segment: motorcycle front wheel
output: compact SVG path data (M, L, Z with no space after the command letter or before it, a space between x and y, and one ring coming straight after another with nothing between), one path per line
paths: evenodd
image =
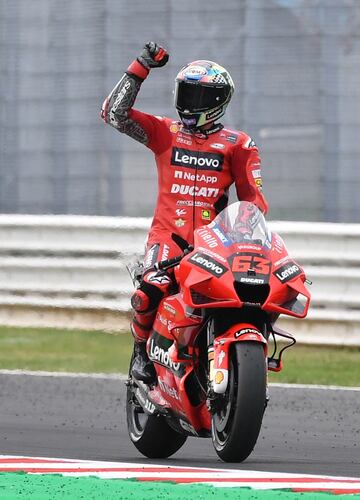
M181 434L172 429L167 422L165 417L161 415L148 415L134 398L133 391L130 385L127 390L127 400L126 404L127 424L128 432L131 440L135 447L145 456L149 458L166 458L172 455L180 449L187 439L187 435Z
M225 395L219 395L215 411L212 416L212 442L217 454L224 462L241 462L249 456L255 446L261 427L266 401L266 378L267 370L263 345L255 342L238 342L233 345L230 354L229 381Z

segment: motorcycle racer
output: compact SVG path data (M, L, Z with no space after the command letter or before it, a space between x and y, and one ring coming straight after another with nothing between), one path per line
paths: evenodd
M158 174L158 197L155 211L147 242L144 263L145 270L141 285L131 298L134 315L131 327L135 342L132 372L137 379L150 383L156 373L146 353L146 344L156 313L157 307L164 295L168 294L172 286L172 278L163 272L155 272L153 267L156 262L176 256L181 252L172 235L176 235L187 242L192 243L194 230L200 226L210 223L228 203L228 190L234 183L238 199L252 202L266 214L268 206L262 191L261 164L258 149L254 142L246 133L226 128L218 121L224 114L234 92L234 84L228 71L214 62L206 60L193 61L182 68L175 79L175 104L180 120L156 116L132 108L141 86L152 68L164 67L170 57L165 49L154 42L148 42L103 103L101 114L102 119L116 129L148 147L154 153Z

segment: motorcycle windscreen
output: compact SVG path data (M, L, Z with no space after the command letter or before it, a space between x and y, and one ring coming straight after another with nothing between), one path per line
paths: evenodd
M224 210L220 212L209 226L225 246L229 246L235 243L242 244L250 243L248 244L260 245L268 250L271 250L271 240L272 236L262 213L254 204L246 201L240 201L227 206Z

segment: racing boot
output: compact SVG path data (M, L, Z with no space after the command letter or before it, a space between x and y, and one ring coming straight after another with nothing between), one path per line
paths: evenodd
M153 364L148 357L146 350L146 342L139 342L135 341L134 345L133 358L131 373L135 379L139 380L147 384L153 383L156 379L156 374L155 369Z
M147 384L153 383L156 379L156 371L152 363L147 354L146 347L146 343L149 336L152 325L156 315L156 310L154 311L149 311L146 313L141 313L134 311L134 314L132 322L130 326L132 334L134 338L134 344L133 359L131 373L135 379L140 380Z

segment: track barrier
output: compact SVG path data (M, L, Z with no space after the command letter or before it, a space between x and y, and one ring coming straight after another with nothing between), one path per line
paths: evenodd
M141 258L151 220L143 218L56 215L0 215L0 323L8 325L89 328L119 330L128 329L132 283L126 268L127 264ZM308 316L305 320L300 320L282 317L278 324L293 333L299 342L341 345L360 345L360 224L345 224L310 222L271 221L269 226L283 238L291 256L304 267L308 278L314 283L309 287L312 294L312 302Z

